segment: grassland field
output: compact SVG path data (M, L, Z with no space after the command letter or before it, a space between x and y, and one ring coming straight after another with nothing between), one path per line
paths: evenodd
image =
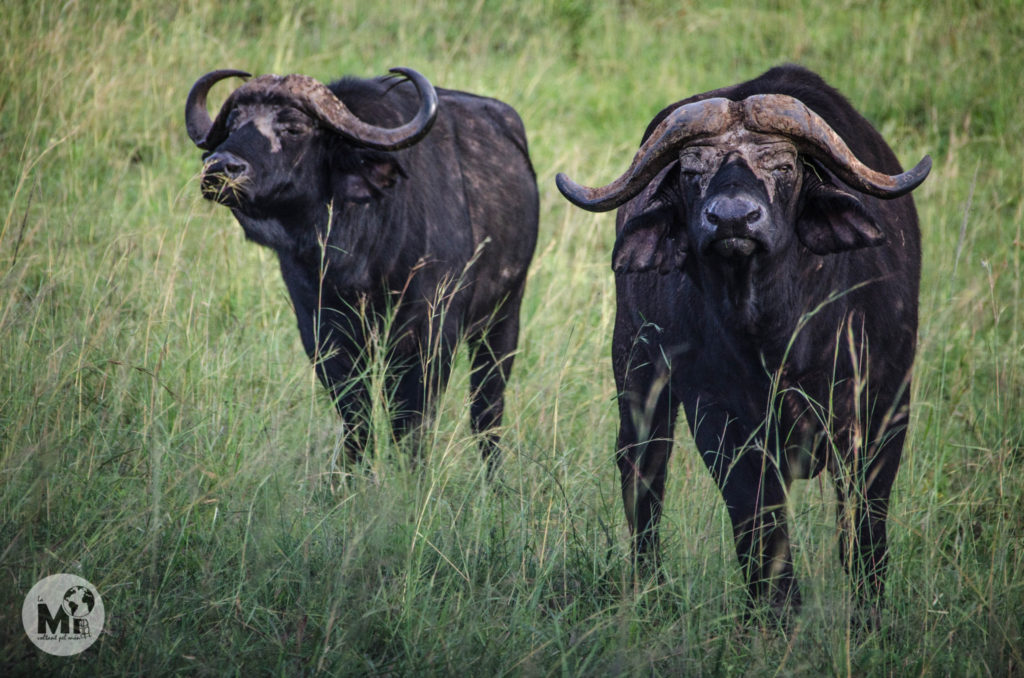
M1024 8L1018 0L677 2L650 0L203 2L10 0L0 11L0 673L6 675L979 676L1024 675L1024 173ZM906 166L930 153L935 169L915 195L925 247L911 425L890 516L889 604L878 634L851 629L849 583L838 560L832 485L819 479L795 484L792 499L796 564L806 602L789 635L740 623L744 593L724 505L687 435L675 444L663 523L664 579L633 582L613 451L617 420L609 358L614 297L610 260L614 218L573 209L557 192L552 178L560 170L591 186L608 182L626 167L648 121L663 106L690 94L748 79L783 61L801 63L822 74L877 126ZM345 74L373 76L400 64L418 69L438 85L494 96L514 105L526 124L541 194L540 238L527 289L520 346L503 427L504 464L494 485L486 484L468 419L468 369L462 357L430 429L427 462L415 469L381 424L366 469L347 473L340 463L339 422L305 358L273 253L247 242L228 211L200 199L198 154L185 133L182 113L187 89L199 75L216 68L308 74L326 82ZM35 650L21 629L20 606L34 582L57 571L83 575L102 594L108 620L98 641L81 655L62 659Z

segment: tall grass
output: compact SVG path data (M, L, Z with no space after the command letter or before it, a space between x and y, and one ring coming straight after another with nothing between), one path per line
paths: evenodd
M540 2L319 2L296 8L277 2L8 2L0 16L0 307L0 668L4 673L165 674L770 675L1014 675L1024 670L1024 369L1021 308L1024 127L1019 108L1024 26L1014 3L793 1L756 4L547 0ZM833 501L827 482L797 483L794 502L797 571L805 587L805 608L788 638L740 625L743 592L723 503L684 435L672 462L664 524L665 579L633 584L612 453L616 423L608 354L614 298L609 262L613 220L571 209L553 187L556 171L597 185L624 169L647 122L663 105L692 93L751 77L782 61L798 61L822 73L876 124L906 164L932 153L936 169L917 193L925 251L913 416L891 517L890 605L880 634L861 635L849 628L848 583L838 562ZM497 96L518 108L526 124L542 193L541 235L524 305L522 341L510 388L503 439L505 462L495 485L487 485L468 421L468 370L462 357L430 431L427 463L413 469L402 444L380 435L366 469L341 473L337 421L305 358L274 257L245 240L228 212L199 199L199 155L185 136L181 110L191 81L212 68L305 73L327 81L343 74L378 75L394 64L416 67L438 84ZM45 574L67 571L89 578L105 599L108 626L94 647L70 660L39 654L22 633L18 611L28 589Z

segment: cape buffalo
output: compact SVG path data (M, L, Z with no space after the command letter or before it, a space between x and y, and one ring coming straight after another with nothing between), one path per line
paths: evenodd
M390 420L397 435L417 428L447 380L456 343L464 336L471 350L471 425L492 468L503 411L503 396L518 338L520 302L537 235L538 193L522 121L512 108L498 100L433 87L425 77L410 69L392 69L405 78L342 79L328 86L304 75L259 76L234 89L212 121L206 109L207 93L218 80L249 75L235 70L216 70L197 79L187 98L185 117L189 137L204 152L201 185L204 197L229 207L249 239L274 250L293 305L303 345L346 424L345 448L350 458L358 459L364 449L373 397L367 376L374 337L385 337L386 390L391 398Z
M910 193L930 172L930 157L906 173L875 128L839 93L811 71L792 65L774 68L754 80L690 97L664 109L651 122L630 168L607 187L585 188L559 174L558 187L571 202L592 212L619 208L612 262L616 277L617 307L612 350L620 419L616 452L636 560L648 568L657 565L658 526L677 412L681 404L699 451L725 499L751 602L764 601L782 619L799 606L784 507L791 481L830 470L840 500L840 556L873 623L887 568L886 515L905 437L916 339L920 254L918 219Z

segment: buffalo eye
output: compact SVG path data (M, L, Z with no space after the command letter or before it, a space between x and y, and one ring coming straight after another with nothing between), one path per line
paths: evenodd
M681 172L684 176L693 177L698 176L704 172L706 168L706 164L699 153L682 153L679 158L679 167Z
M307 134L311 128L306 118L300 113L287 109L278 116L275 127L278 133L286 137L296 138Z
M283 135L291 137L297 137L302 135L306 132L305 128L295 125L289 125L279 129Z
M286 122L277 126L278 133L285 137L294 138L300 137L308 133L309 129L306 125L300 123L290 122Z
M775 176L781 178L788 178L795 172L795 157L792 153L784 152L778 152L776 153L767 153L761 157L759 163L762 169L769 172Z
M719 165L723 156L720 150L712 147L700 145L694 145L681 150L679 157L679 168L682 176L691 179L712 173Z

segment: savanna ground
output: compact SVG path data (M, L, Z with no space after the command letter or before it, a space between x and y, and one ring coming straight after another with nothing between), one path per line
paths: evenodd
M1024 29L1019 2L778 1L753 4L625 1L314 2L298 10L276 2L14 2L0 16L0 673L114 675L346 674L431 675L1021 675L1024 671L1024 314L1021 308L1024 127L1021 111ZM788 635L740 624L744 595L723 502L685 435L672 460L664 528L665 580L633 583L612 452L617 417L608 357L614 302L609 262L614 219L570 208L553 187L558 170L595 186L624 170L649 118L667 102L750 77L787 60L819 71L876 124L906 166L931 153L935 170L916 193L924 240L921 320L912 423L890 519L892 564L882 632L864 635L849 627L849 584L838 561L832 493L827 479L796 483L793 499L797 566L806 606ZM345 479L339 474L338 422L303 354L274 256L247 242L227 210L200 200L199 155L183 131L183 99L196 76L216 68L305 73L327 81L343 74L376 75L397 64L415 67L437 84L495 96L515 105L526 123L541 193L541 233L524 307L522 336L504 427L505 463L494 486L486 484L467 420L467 367L461 362L431 431L428 461L416 470L380 426L370 467ZM37 652L21 630L21 601L37 579L57 571L84 575L103 595L108 621L101 638L81 656L60 659Z

